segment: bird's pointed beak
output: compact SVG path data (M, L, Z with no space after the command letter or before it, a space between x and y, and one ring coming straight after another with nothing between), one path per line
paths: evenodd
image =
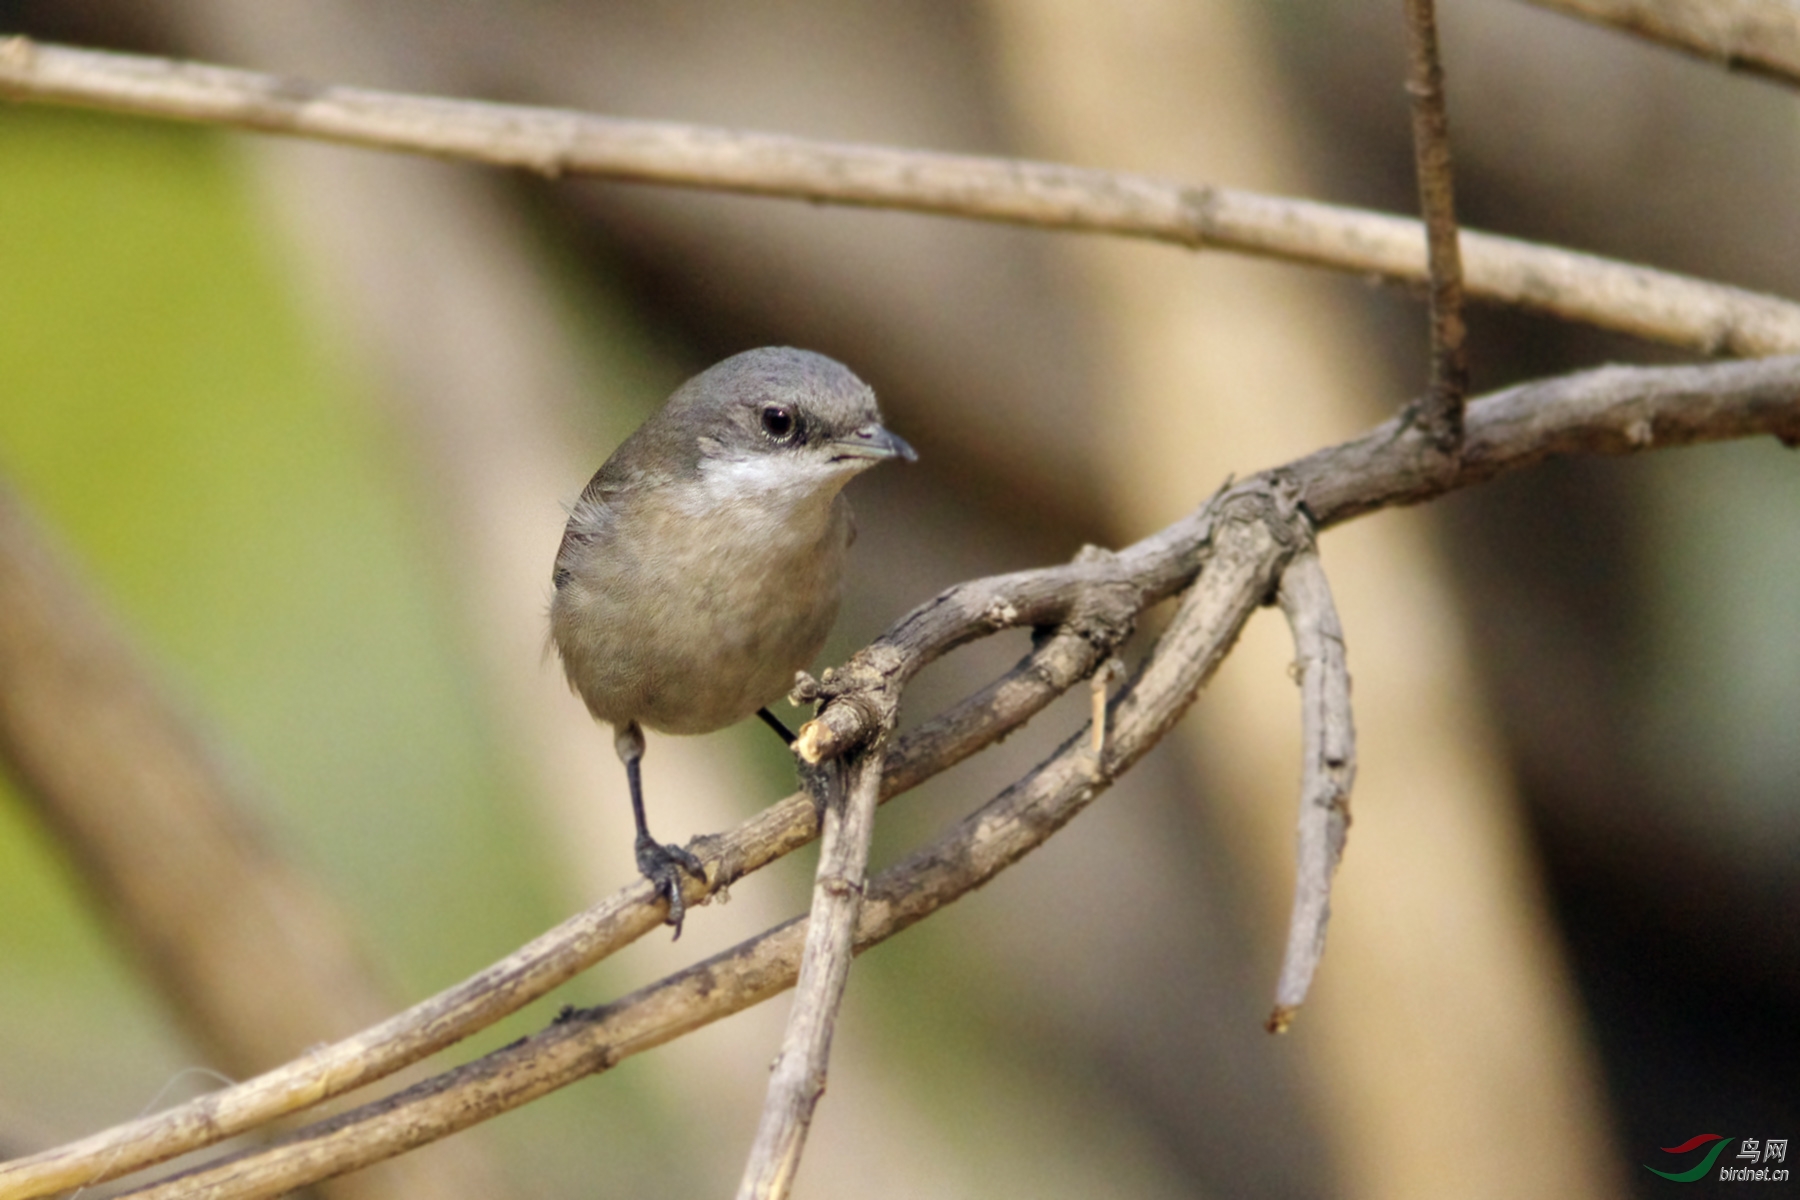
M834 459L858 459L881 460L896 458L906 461L916 461L918 456L908 443L879 423L871 422L832 442Z

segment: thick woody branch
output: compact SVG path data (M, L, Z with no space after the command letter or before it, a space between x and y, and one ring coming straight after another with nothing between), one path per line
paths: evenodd
M1418 188L1426 231L1429 280L1428 297L1431 353L1429 391L1415 411L1416 420L1440 453L1453 454L1462 436L1463 407L1468 383L1465 323L1463 313L1464 286L1454 202L1454 189L1443 73L1439 56L1433 0L1405 0L1409 69L1407 89L1411 97L1413 140Z
M1684 444L1765 435L1800 445L1800 357L1682 368L1607 368L1510 389L1469 405L1464 454L1451 475L1420 469L1418 433L1397 421L1250 481L1291 490L1319 527L1484 481L1558 455L1629 453ZM1212 505L1119 553L1089 552L1067 565L962 584L914 611L883 639L931 657L1001 627L1046 626L1052 628L1014 672L895 745L882 784L884 797L920 781L1017 725L1100 664L1141 607L1181 589L1218 548ZM474 979L356 1039L327 1048L267 1076L72 1146L0 1166L0 1198L22 1200L119 1174L214 1141L381 1076L495 1019L659 923L659 909L649 885L639 883ZM570 1049L572 1031L560 1025L525 1044L551 1054L525 1071L517 1058L483 1060L455 1078L478 1088L468 1108L416 1109L453 1083L443 1079L382 1102L430 1123L374 1135L339 1159L337 1125L305 1133L310 1148L274 1151L312 1164L288 1179L321 1178L480 1120L503 1093L533 1096L780 990L797 967L799 935L777 932L757 941L759 958L728 968L706 963L602 1011L622 1014L592 1041ZM1166 723L1124 720L1147 704L1148 667L1111 705L1107 752L1097 760L1080 735L1043 768L1004 793L1006 820L991 806L974 816L976 841L940 844L944 856L903 877L891 871L876 881L863 905L860 929L899 930L954 895L966 869L984 878L1030 848L1019 824L1035 829L1038 814L1061 812L1049 797L1065 784L1078 791L1117 774L1148 746L1140 740ZM808 841L816 828L811 802L796 795L725 836L695 844L717 882L727 883ZM1206 641L1181 642L1167 635L1154 662L1209 653ZM639 1001L655 993L655 1025ZM1179 706L1156 711L1172 722Z
M1407 416L1395 417L1359 437L1254 477L1290 480L1320 530L1380 508L1417 503L1561 456L1625 454L1666 447L1763 435L1800 447L1800 355L1703 366L1666 368L1606 367L1506 389L1468 406L1462 455L1446 470L1430 460L1427 438ZM1211 529L1206 508L1115 554L1088 550L1069 565L960 585L916 610L834 675L837 692L818 720L833 718L833 745L854 746L876 730L865 716L873 707L859 689L889 686L896 674L909 676L915 653L925 661L993 629L1054 619L1070 610L1058 602L1059 588L1073 581L1137 589L1145 604L1164 597L1185 580ZM1012 606L1020 600L1032 606L1027 614Z
M1539 5L1633 33L1734 70L1755 74L1791 86L1800 86L1800 10L1785 0L1532 0Z
M570 110L443 99L327 85L210 65L38 44L16 37L0 43L0 98L83 106L527 169L552 176L579 175L958 216L1044 228L1115 234L1277 258L1407 284L1427 282L1425 247L1416 221L1320 203L1062 165L835 143L690 125L602 117ZM1557 248L1464 230L1461 245L1467 293L1474 299L1519 307L1709 354L1750 356L1800 351L1800 306L1786 300Z
M1390 420L1359 439L1310 455L1287 468L1300 484L1306 506L1323 529L1380 507L1417 503L1558 457L1631 454L1658 448L1768 435L1791 447L1800 445L1800 356L1783 357L1696 367L1652 368L1609 366L1499 391L1470 406L1462 457L1452 475L1439 475L1420 466L1401 420Z
M1296 885L1289 932L1273 1010L1266 1026L1271 1033L1285 1032L1306 996L1324 948L1331 884L1343 852L1350 819L1349 800L1355 772L1355 739L1344 637L1326 576L1315 548L1309 545L1296 555L1283 574L1277 599L1292 629L1302 701L1302 784L1298 824Z

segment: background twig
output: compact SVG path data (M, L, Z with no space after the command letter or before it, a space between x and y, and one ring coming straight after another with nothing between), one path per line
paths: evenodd
M1604 25L1622 29L1736 70L1752 73L1792 86L1800 86L1800 10L1782 0L1531 0L1540 6L1583 17Z
M256 820L248 785L225 766L196 717L174 702L57 555L8 487L0 483L0 764L70 856L126 947L204 1060L239 1075L261 1070L379 1018L392 1009L343 912L275 848ZM397 1164L385 1185L413 1196L450 1200L482 1193L489 1175L478 1145L468 1144L451 1159ZM79 1172L61 1177L65 1186L86 1181ZM9 1164L0 1163L0 1192L5 1191Z
M283 1061L319 1040L368 1022L386 1008L339 912L277 856L251 820L240 782L231 778L191 721L166 695L52 552L9 489L0 486L0 758L69 854L79 857L100 901L197 1046L223 1069L244 1073ZM147 842L159 848L154 856L133 852Z
M1110 233L1267 256L1413 284L1427 281L1426 257L1415 221L1314 202L1059 165L840 144L698 126L600 117L573 111L425 97L313 83L203 64L46 45L16 37L0 44L0 98L84 106L518 167L552 176L583 175L946 214L1047 228ZM1472 297L1563 317L1710 354L1757 355L1800 350L1800 305L1757 293L1492 234L1465 232L1462 243L1466 287Z

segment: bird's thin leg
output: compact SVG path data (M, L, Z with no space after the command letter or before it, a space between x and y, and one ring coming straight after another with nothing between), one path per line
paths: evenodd
M757 716L765 722L787 745L792 746L796 739L796 735L777 717L765 706L757 711Z
M675 939L680 937L686 907L681 887L680 871L684 870L702 881L706 880L704 868L696 856L683 847L655 842L648 831L642 794L640 765L645 749L645 741L640 728L634 720L618 727L615 736L615 747L626 769L636 830L635 855L639 870L668 899L667 923L675 927Z
M796 758L803 789L813 801L816 817L822 829L829 790L828 781L820 773L820 767L809 764L802 758ZM796 735L766 707L758 710L757 715L782 738L791 749L796 741Z

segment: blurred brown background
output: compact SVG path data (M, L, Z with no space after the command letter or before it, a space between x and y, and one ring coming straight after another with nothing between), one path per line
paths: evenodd
M248 780L277 847L339 898L396 1006L445 986L630 878L629 819L610 746L541 655L548 572L566 503L619 438L684 375L743 347L788 342L839 356L868 380L923 461L859 481L856 588L827 659L839 658L945 584L1141 537L1197 504L1221 482L1358 431L1406 399L1424 379L1424 313L1412 297L1274 264L887 213L568 181L47 110L2 108L0 144L0 469ZM1370 517L1323 540L1349 639L1362 740L1355 823L1315 998L1287 1039L1261 1033L1285 927L1299 722L1283 629L1262 619L1174 739L1036 858L861 963L799 1187L803 1196L1648 1195L1657 1150L1703 1130L1766 1139L1800 1132L1800 859L1800 469L1778 446L1740 445L1546 468L1432 506ZM1026 155L1406 211L1413 207L1399 4L1035 0L640 4L311 0L39 3L0 2L0 29L358 84L948 150ZM1800 261L1786 232L1800 171L1792 95L1518 3L1470 0L1440 14L1465 221L1788 295L1800 294ZM0 1155L51 1145L209 1085L179 1070L213 1063L115 945L108 920L21 797L0 801ZM720 1194L737 1177L786 1005L774 1002L459 1139L440 1194ZM658 834L681 839L729 824L791 785L779 747L748 730L651 742L646 781ZM782 919L803 904L810 863L785 863L694 918L679 947L655 937L489 1035L487 1047L541 1024L560 1002L602 999ZM1470 343L1478 390L1609 360L1672 361L1658 349L1511 313L1477 310ZM1076 719L1068 709L883 813L876 855L892 859L1022 771ZM1011 661L1014 642L962 651L908 695L914 721Z

